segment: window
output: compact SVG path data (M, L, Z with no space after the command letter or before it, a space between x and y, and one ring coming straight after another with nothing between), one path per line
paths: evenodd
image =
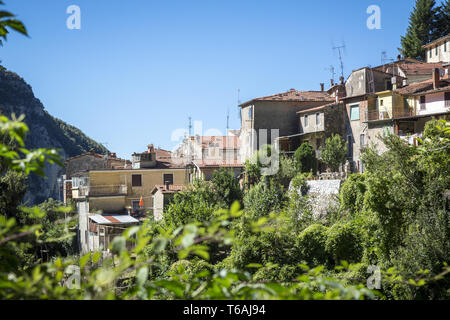
M304 126L307 127L308 127L308 115L305 115L304 118Z
M432 58L432 48L430 48L429 55L430 58Z
M132 187L141 187L142 185L142 175L138 174L134 174L136 175L132 175Z
M438 53L438 47L436 44L435 50L435 54L437 57Z
M350 106L350 120L359 120L360 118L360 108L359 103L358 105Z
M425 110L426 108L426 100L425 96L420 96L420 110Z
M132 211L134 212L140 208L139 204L140 200L132 200Z
M447 50L447 42L444 42L444 52L448 51Z
M251 105L248 109L248 119L252 119L252 107Z
M384 100L381 99L380 102L380 106L384 106Z
M362 150L365 146L365 136L366 135L362 134L360 136L360 147Z
M316 113L316 125L320 125L320 113Z
M163 177L163 184L164 184L168 183L172 185L173 183L173 174L164 174Z

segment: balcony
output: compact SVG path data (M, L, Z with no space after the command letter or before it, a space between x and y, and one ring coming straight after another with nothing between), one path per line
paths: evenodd
M88 196L93 197L120 196L123 195L124 197L127 193L127 185L103 185L101 186L80 186L77 191L78 191L78 197L84 197Z
M412 109L404 110L396 110L394 109L391 116L388 112L384 111L370 111L366 112L366 121L373 121L390 119L414 116L415 114L413 110Z

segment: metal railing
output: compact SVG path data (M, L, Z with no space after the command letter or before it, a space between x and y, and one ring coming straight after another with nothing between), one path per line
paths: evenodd
M366 112L366 120L369 121L384 120L389 119L407 117L416 115L412 109L404 110L398 110L394 109L391 114L385 111L370 111Z

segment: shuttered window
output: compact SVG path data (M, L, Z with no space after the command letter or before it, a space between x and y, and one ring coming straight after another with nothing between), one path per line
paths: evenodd
M164 184L168 183L172 185L173 183L173 174L164 174L163 177L163 184Z
M132 175L132 187L141 187L142 185L142 175L138 174L134 175Z

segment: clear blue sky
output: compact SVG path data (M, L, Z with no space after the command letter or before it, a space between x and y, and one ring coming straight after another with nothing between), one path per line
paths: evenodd
M414 0L292 1L275 0L271 1L217 1L81 0L7 0L5 8L17 14L25 22L30 34L30 39L13 33L0 51L0 58L4 66L22 76L33 88L35 94L51 114L77 127L99 142L108 142L108 148L122 157L130 158L130 153L143 151L150 142L170 150L176 143L171 141L171 132L178 128L187 128L189 115L194 120L203 120L203 129L216 128L225 132L227 108L230 110L230 128L240 128L236 91L240 88L242 101L295 88L299 90L319 90L319 83L324 82L329 86L330 72L325 69L332 65L339 71L338 56L332 49L332 45L347 44L344 56L345 78L354 69L369 65L374 66L381 64L381 52L386 50L388 57L397 57L401 34L405 34ZM73 3L81 7L81 30L67 30L66 25L66 8ZM367 7L373 4L381 7L382 30L370 30L366 27Z

